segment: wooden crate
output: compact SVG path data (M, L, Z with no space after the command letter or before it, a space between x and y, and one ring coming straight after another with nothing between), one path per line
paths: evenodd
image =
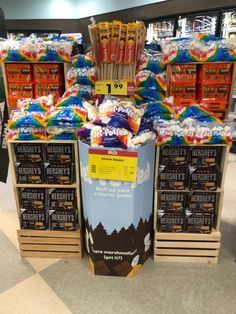
M19 245L20 253L22 257L28 257L51 258L62 258L66 259L77 258L82 258L82 237L81 230L77 231L66 231L36 230L26 230L17 230Z
M214 231L210 234L171 233L155 232L154 251L154 261L171 262L178 262L201 263L217 263L219 255L221 234L219 231Z

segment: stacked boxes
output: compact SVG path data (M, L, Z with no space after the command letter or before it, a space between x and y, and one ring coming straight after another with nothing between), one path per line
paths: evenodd
M176 106L177 105L190 105L194 103L200 103L205 105L208 110L215 113L220 118L224 118L228 106L232 79L233 63L207 63L205 64L188 64L170 65L169 80L169 96L174 96Z
M217 208L218 196L217 189L220 184L220 177L219 164L221 159L220 152L220 147L212 146L179 146L165 145L160 147L160 154L158 176L158 198L157 207L158 211L157 224L159 232L171 232L210 233L212 229L214 218Z
M76 189L69 187L70 184L75 182L74 144L49 143L45 145L36 143L18 143L14 145L15 155L16 175L17 183L24 184L39 184L39 187L26 187L19 189L19 199L21 214L21 229L37 229L44 230L48 228L51 230L76 230L78 222L78 213ZM50 183L53 187L49 189L41 188L40 184ZM61 185L69 185L67 188L54 188L53 185Z
M6 63L5 68L6 77L8 88L8 100L10 107L15 107L18 99L23 98L35 98L51 94L54 96L54 100L57 101L62 95L64 90L63 71L63 67L61 63L34 63Z

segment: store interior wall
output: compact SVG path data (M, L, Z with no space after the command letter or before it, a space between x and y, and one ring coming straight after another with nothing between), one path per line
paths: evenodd
M200 12L206 10L217 9L235 6L235 0L193 0L189 1L183 0L168 0L167 2L155 3L143 6L131 8L103 14L94 15L96 22L117 19L121 20L125 22L132 21L138 19L145 20L143 21L152 20L161 17L187 13ZM24 19L9 19L6 15L6 25L7 29L21 30L22 29L36 29L40 30L51 29L60 29L63 33L72 32L81 32L83 35L83 39L85 43L89 42L88 29L88 24L90 24L90 17L83 18L59 19L58 18L52 19L33 19L34 12L37 7L32 10L32 17L28 20L29 15L25 15ZM35 5L35 1L31 1L31 5ZM55 0L59 5L61 0ZM6 2L10 0L0 0ZM105 0L104 1L103 0L105 6Z

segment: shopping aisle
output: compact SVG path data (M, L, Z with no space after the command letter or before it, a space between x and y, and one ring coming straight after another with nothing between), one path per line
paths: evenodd
M133 313L137 314L166 313L205 313L212 314L235 313L236 305L236 265L234 261L236 257L236 207L235 203L236 189L235 179L236 171L236 155L230 154L226 178L222 228L222 246L220 262L216 265L190 264L155 263L150 259L134 279L107 277L93 275L89 267L88 261L85 257L81 260L37 259L30 258L22 259L18 253L18 244L15 230L19 227L15 212L0 212L0 314L37 313L63 314L69 313L88 314Z

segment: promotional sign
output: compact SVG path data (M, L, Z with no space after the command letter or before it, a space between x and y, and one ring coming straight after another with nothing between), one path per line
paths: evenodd
M137 159L138 153L134 152L114 150L96 149L89 149L89 160L88 158L89 176L90 178L105 179L123 181L136 181L137 165Z
M151 142L134 150L125 151L117 149L113 151L138 153L137 161L136 180L133 182L113 180L97 179L89 177L89 163L88 165L90 147L79 141L80 165L83 209L85 224L85 236L87 249L91 266L95 274L105 275L124 276L131 277L135 275L142 265L152 253L152 236L153 218L152 214L153 206L153 191L155 148L155 142ZM99 148L98 153L104 149Z
M100 80L95 82L95 93L99 95L124 95L122 96L130 95L130 96L134 95L134 82L125 80Z

